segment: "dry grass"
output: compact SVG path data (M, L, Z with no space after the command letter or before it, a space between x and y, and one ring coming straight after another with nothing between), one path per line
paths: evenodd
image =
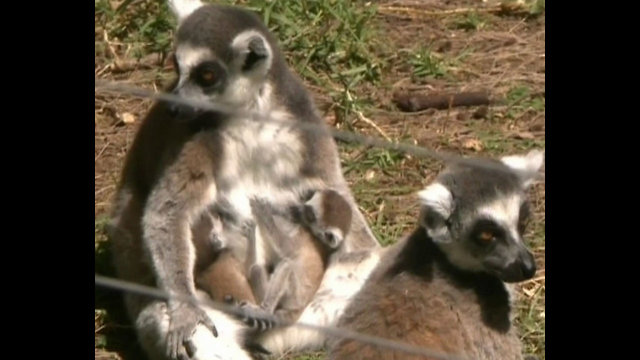
M494 1L380 1L382 8L370 25L385 37L375 52L380 65L379 81L362 81L346 89L336 82L323 85L307 78L308 84L328 122L336 126L375 136L382 136L461 154L479 154L493 156L545 147L544 75L545 36L544 15L527 19L526 12L501 13L491 10L499 5ZM384 245L392 243L415 227L417 206L414 195L436 175L442 164L429 159L420 159L383 150L340 144L340 151L344 172L358 202L374 232ZM95 100L95 159L96 271L111 274L107 242L101 229L104 217L108 212L124 157L141 119L149 107L150 101L97 93ZM535 278L518 286L520 295L517 322L527 351L544 360L545 328L545 186L543 181L532 188L531 195L534 206L534 220L526 236L536 257L538 272ZM96 78L126 81L148 89L160 89L166 85L172 73L159 65L159 55L145 56L137 66L132 53L132 45L121 39L105 37L103 33L113 21L96 16ZM131 328L125 317L118 297L111 293L96 291L96 359L137 359L139 355ZM474 119L475 108L457 108L439 111L429 110L411 114L398 112L391 100L395 91L432 92L473 90L486 89L498 103L489 107L486 117ZM321 359L321 354L287 355L287 359ZM131 114L137 121L128 125L122 122L123 114ZM418 70L435 75L417 76ZM393 7L402 7L410 10L393 11ZM347 106L353 111L340 112Z

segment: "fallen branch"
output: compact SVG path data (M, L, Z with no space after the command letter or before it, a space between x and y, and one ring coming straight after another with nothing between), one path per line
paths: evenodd
M415 112L431 108L442 110L454 107L465 106L470 106L489 105L491 102L487 92L481 91L477 92L465 92L454 94L435 94L431 95L417 94L410 94L406 93L402 94L395 93L393 100L400 110L407 112Z
M424 16L428 17L433 16L443 16L463 14L474 13L488 13L500 15L515 15L530 14L527 8L524 4L518 3L502 3L499 5L488 7L471 7L451 9L433 11L409 7L387 6L382 6L378 8L378 12L382 14L393 14L391 15L407 14L411 16Z

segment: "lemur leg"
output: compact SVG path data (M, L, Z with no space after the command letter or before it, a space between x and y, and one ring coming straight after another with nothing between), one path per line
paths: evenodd
M263 260L258 259L258 252L257 233L256 235L257 228L255 223L249 232L247 232L247 239L248 243L247 252L247 268L248 280L254 294L257 304L261 303L264 298L268 280L267 270Z
M280 319L273 316L282 300L286 298L294 298L293 294L297 293L297 286L293 268L289 260L283 260L276 268L268 282L264 298L259 307L247 304L243 304L245 315L243 321L252 327L261 331L267 330L273 328ZM282 319L287 320L294 318L296 314L289 314L289 310L278 311L283 314Z
M264 298L260 304L263 309L272 314L280 303L282 298L287 292L296 293L296 285L294 279L293 268L290 261L285 259L280 262L274 271L268 283Z

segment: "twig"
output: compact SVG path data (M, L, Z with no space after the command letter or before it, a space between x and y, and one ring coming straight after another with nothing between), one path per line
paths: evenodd
M482 90L478 92L463 92L455 94L414 95L405 93L401 94L396 93L393 100L400 109L404 111L411 112L432 108L440 109L441 110L459 106L466 106L489 105L490 101L488 94Z
M472 12L481 13L493 13L502 11L502 6L496 6L488 8L461 8L445 10L436 11L432 11L406 7L386 6L382 6L378 8L378 12L385 14L406 13L417 15L430 16L445 16L457 14L464 14Z
M376 124L371 120L366 117L359 111L355 111L355 113L358 119L368 124L372 127L383 137L388 141L392 142L392 139Z

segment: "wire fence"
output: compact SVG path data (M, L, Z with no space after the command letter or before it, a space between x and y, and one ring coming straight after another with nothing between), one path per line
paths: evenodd
M252 318L273 322L276 327L293 326L318 331L337 338L350 339L392 350L399 351L409 354L427 357L431 359L452 360L471 360L448 354L440 353L424 347L420 347L400 342L332 326L323 326L301 322L297 322L287 323L267 314L261 315L251 314ZM128 293L151 297L164 300L177 300L200 306L205 306L232 315L243 317L250 316L241 308L210 300L201 300L190 296L175 294L170 294L157 288L142 285L135 283L95 274L95 284L106 288L123 291Z
M234 107L219 103L184 98L174 94L166 93L156 93L145 89L116 82L100 80L95 80L95 90L173 103L202 110L234 115L233 119L238 121L245 120L268 122L297 128L303 131L320 132L329 132L335 139L351 143L355 143L413 155L420 158L433 158L448 164L455 164L479 167L499 171L504 171L504 166L500 163L477 157L465 157L442 151L438 151L411 144L391 141L384 139L336 129L320 124L300 121L286 120L273 116L271 112L260 112ZM523 169L513 171L523 176L536 176L540 175Z
M256 121L266 121L298 128L304 131L328 132L337 140L406 153L421 158L433 158L449 164L455 164L480 167L493 170L504 171L502 164L475 157L464 157L446 152L434 150L410 144L391 141L384 139L336 129L320 124L298 121L285 120L275 117L269 112L262 113L245 109L240 109L219 103L207 102L188 99L169 93L157 93L137 87L121 83L95 79L95 92L106 92L173 103L202 110L234 115L232 119ZM266 315L257 316L262 320L272 322L276 327L293 326L319 331L333 337L351 339L383 348L434 359L451 360L464 360L454 355L440 353L430 349L332 326L324 326L299 322L284 323L275 317ZM188 296L168 293L159 289L96 274L94 283L99 286L120 291L167 300L171 299L188 302L195 305L206 306L228 314L243 317L247 316L243 309L223 303L206 300L202 300ZM528 176L533 175L524 169L521 175ZM256 318L256 313L251 315Z

